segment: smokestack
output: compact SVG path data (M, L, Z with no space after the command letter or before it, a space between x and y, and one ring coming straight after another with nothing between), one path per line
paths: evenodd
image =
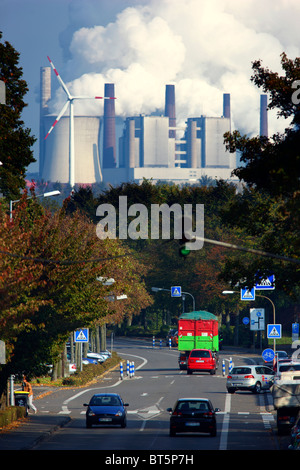
M175 86L173 85L166 85L165 96L165 116L169 117L169 127L174 128L176 127L176 122L175 101ZM172 138L176 138L176 130L171 129L173 130L169 130L169 137Z
M116 139L115 116L115 100L104 100L104 113L103 148L103 168L116 168ZM105 97L114 97L114 84L105 84Z
M44 139L46 134L46 130L44 124L44 118L48 113L48 103L51 98L51 67L41 67L40 70L40 132L39 155L39 177L42 178L43 169L45 157L45 146L46 144Z
M230 101L230 94L226 93L224 93L223 96L223 117L226 118L231 118Z
M267 95L260 95L260 136L263 136L268 137L268 125L267 106Z

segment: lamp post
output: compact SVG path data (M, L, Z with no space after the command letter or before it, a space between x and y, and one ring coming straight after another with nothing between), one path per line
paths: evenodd
M170 292L170 290L168 289L160 288L156 287L153 287L150 289L154 292L163 291ZM193 311L195 311L195 299L193 295L187 292L180 292L185 295L190 295L192 297L193 303Z
M268 300L269 300L272 305L273 313L273 323L276 324L276 319L275 306L272 300L268 297L264 295L258 294L255 291L255 296L267 299ZM235 291L225 290L221 293L224 295L237 294L239 294L239 291ZM273 343L274 355L276 352L276 340L274 337Z
M30 199L34 197L47 197L60 195L60 191L56 190L54 191L46 192L46 193L39 195L28 197L28 199ZM16 200L10 200L10 222L12 219L12 210L13 204L20 201L20 199Z

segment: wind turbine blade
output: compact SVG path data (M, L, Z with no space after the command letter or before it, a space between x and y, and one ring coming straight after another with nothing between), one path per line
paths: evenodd
M46 135L44 140L46 140L50 133L51 133L55 126L59 121L62 116L66 110L69 104L69 101L67 101L60 112L53 124L50 128L47 134Z
M54 72L57 77L58 80L60 84L64 90L70 100L72 98L65 84L60 76L53 63L49 57L48 55L47 57Z
M95 99L116 99L116 97L108 97L96 96Z

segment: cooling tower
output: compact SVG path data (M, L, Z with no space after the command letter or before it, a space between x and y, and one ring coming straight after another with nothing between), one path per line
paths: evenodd
M268 125L267 106L267 95L260 95L260 136L263 136L268 137Z
M116 168L116 135L115 112L115 100L104 100L104 112L103 121L104 125L103 130L103 160L102 164L103 168ZM114 84L105 84L105 96L114 97Z
M231 119L230 101L230 94L226 93L224 93L223 96L223 117Z
M100 117L80 116L74 116L74 123L75 153L75 184L91 184L102 181L102 176L100 167L99 150L99 145L101 122ZM55 127L54 131L48 137L45 142L43 171L41 177L46 181L54 182L69 183L69 116L63 116ZM53 123L56 116L52 115L44 116L44 128L48 130Z
M175 128L176 126L176 121L175 100L175 86L173 85L166 85L165 94L165 116L169 117L169 126L170 128ZM171 129L169 132L169 137L172 138L176 138L176 131L175 129Z

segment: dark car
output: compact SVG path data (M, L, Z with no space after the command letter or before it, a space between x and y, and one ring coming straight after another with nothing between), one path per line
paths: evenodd
M128 404L123 402L122 398L118 394L112 393L102 393L93 395L89 403L82 405L87 407L86 416L86 427L89 428L93 425L119 425L124 428L126 425L126 408Z
M170 436L175 436L176 433L189 432L208 433L212 436L216 436L217 430L215 413L220 411L218 408L214 409L210 400L205 398L179 398L177 401L173 409L169 408L166 410L172 413L170 417Z

